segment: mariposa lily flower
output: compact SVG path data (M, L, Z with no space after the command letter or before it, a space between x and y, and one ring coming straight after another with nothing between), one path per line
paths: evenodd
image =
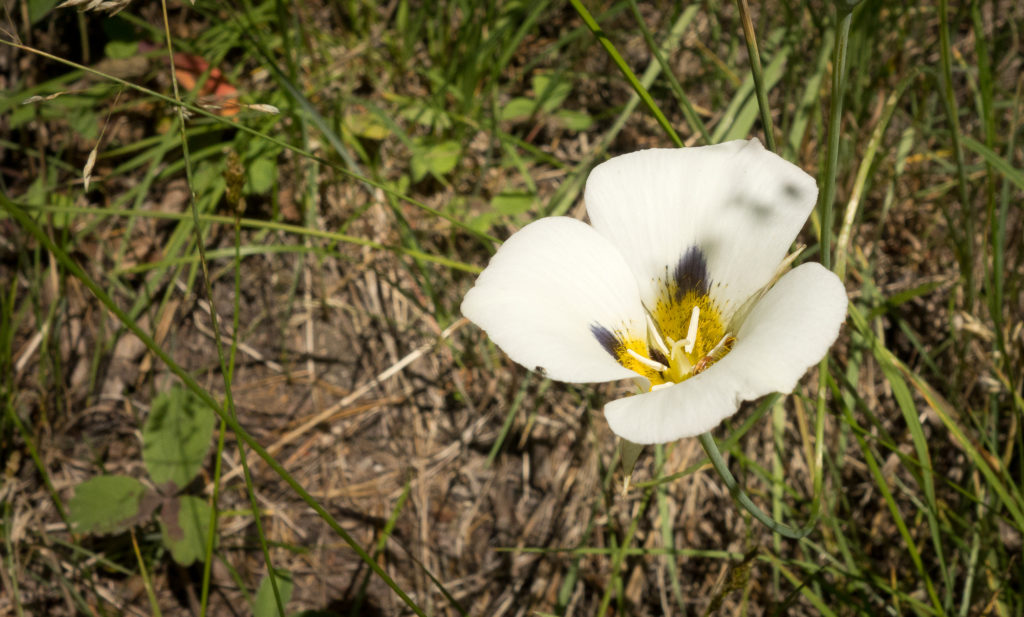
M663 443L706 432L737 411L741 403L774 392L790 393L806 370L820 360L835 340L846 314L847 296L838 277L817 263L805 263L780 276L788 250L816 202L817 188L812 176L767 150L755 139L687 149L654 149L618 156L596 167L588 178L584 197L591 225L566 217L543 218L524 227L503 243L462 303L462 313L478 325L516 362L564 382L601 382L635 377L643 392L607 403L604 410L610 427L618 436L639 444Z

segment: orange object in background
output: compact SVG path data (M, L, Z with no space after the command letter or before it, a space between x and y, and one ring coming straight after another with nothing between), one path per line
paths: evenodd
M199 104L219 115L227 117L236 115L242 107L237 98L238 90L229 83L223 73L216 67L211 68L209 62L200 56L185 52L174 52L173 57L175 74L180 85L186 91L194 91L200 77L206 73L206 78L198 90ZM140 52L146 52L158 49L156 45L142 40L139 45ZM165 64L169 64L166 56L162 56Z

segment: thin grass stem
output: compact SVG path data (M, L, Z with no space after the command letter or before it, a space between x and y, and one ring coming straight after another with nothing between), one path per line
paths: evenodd
M162 613L160 609L158 600L144 559L141 553L136 536L135 529L131 527L130 535L133 551L139 566L139 573L154 617L161 617Z
M149 333L144 330L117 305L106 291L102 288L30 217L18 206L0 194L0 203L25 231L35 238L77 279L130 331L191 391L218 415L244 444L248 446L316 513L402 600L414 612L421 617L427 617L425 613L372 558L322 505L264 448L245 430L234 416L230 414L183 368L165 351L160 347Z
M665 76L673 93L680 105L685 118L692 132L700 133L700 141L707 146L712 143L711 136L683 89L667 61L661 47L657 45L652 34L646 24L635 0L629 0L630 8L639 27L647 45ZM698 4L693 4L686 9L681 17L680 22L688 24L699 8ZM671 33L667 40L671 40ZM674 25L673 30L678 29Z
M823 265L832 270L832 246L833 212L836 190L836 178L838 170L838 156L841 137L843 98L845 86L847 53L852 17L852 11L839 16L834 40L832 70L832 79L825 166L822 180L821 211L821 257Z
M599 42L605 49L615 64L626 78L634 90L647 106L659 124L674 143L679 147L683 147L684 143L646 89L640 82L635 74L615 47L607 37L587 8L582 4L581 0L569 0L572 5Z
M745 40L748 52L748 56L763 129L766 141L767 149L773 152L777 151L773 125L767 99L766 87L759 50L747 0L736 0L740 15Z
M953 85L952 70L952 50L949 33L948 0L939 0L938 10L939 16L939 40L941 64L941 87L949 123L950 134L956 165L958 195L963 213L958 222L950 221L950 233L959 246L961 273L967 298L966 306L973 307L975 295L972 264L974 216L969 211L968 180L960 129L959 112ZM962 225L962 233L957 233L958 225Z

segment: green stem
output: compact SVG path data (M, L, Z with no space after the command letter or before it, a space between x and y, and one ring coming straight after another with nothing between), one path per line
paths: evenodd
M797 529L778 522L758 507L744 491L730 471L722 456L714 437L709 432L697 436L700 442L715 469L726 485L730 493L740 506L747 511L756 519L766 526L773 532L792 539L802 539L811 533L816 526L817 516L813 516L810 522L804 527Z
M831 96L827 142L827 155L823 177L821 229L821 256L823 265L830 270L832 265L831 244L831 237L833 225L833 208L835 197L835 191L842 112L843 94L845 82L847 50L853 11L845 13L837 24L833 56Z
M949 119L950 135L956 163L958 196L961 203L961 210L964 214L959 222L954 222L951 212L948 216L951 231L959 253L961 274L963 278L968 310L973 310L975 294L972 263L974 235L973 223L975 216L970 210L967 172L963 149L958 107L952 80L952 51L948 10L948 0L940 0L938 8L941 69L941 84L943 92L943 100ZM961 228L963 233L958 233Z
M570 0L570 2L585 23L608 53L612 60L629 82L633 88L650 110L661 127L678 147L684 147L684 143L671 125L669 121L657 105L647 90L640 82L635 74L615 47L603 32L600 26L589 11L580 0Z
M760 57L747 0L737 0L737 5L740 12L742 25L748 53L763 129L768 150L776 153L776 145L773 126L771 119Z
M249 447L319 516L396 595L418 616L427 617L425 613L320 503L262 446L245 430L234 416L230 414L200 385L198 381L157 344L155 340L122 310L104 290L43 231L41 227L16 204L0 193L0 204L25 231L37 240L76 278L129 330L191 391L195 394L226 423L239 440Z

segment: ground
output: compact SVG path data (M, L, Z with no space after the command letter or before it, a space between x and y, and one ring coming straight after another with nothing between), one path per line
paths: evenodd
M1020 612L1021 481L1022 263L1019 5L995 0L961 7L865 2L853 14L840 128L832 248L844 271L852 309L824 371L811 370L793 395L750 402L714 433L746 492L778 520L814 528L802 541L775 535L736 504L694 438L644 450L628 486L601 405L633 391L633 384L561 385L515 364L459 313L460 300L500 241L536 217L555 214L585 219L581 188L590 167L611 155L673 143L572 5L454 2L208 4L168 3L166 24L182 83L213 84L192 100L184 134L177 118L161 4L133 2L115 16L37 1L6 0L0 37L0 228L3 508L0 615L274 613L265 591L266 555L291 588L286 611L328 615L428 615L914 614L1010 615ZM742 27L745 2L638 6L585 2L624 64L639 74L658 64L642 32L649 27L679 88L660 72L645 84L686 146L704 143L695 115L714 141L765 136ZM101 475L127 475L156 491L143 459L144 425L157 396L183 384L183 374L218 403L281 469L244 447L252 488L246 484L237 430L224 429L181 494L218 499L219 516L205 608L203 561L182 565L171 558L155 515L112 534L69 529L69 505L82 483ZM835 36L843 3L751 6L778 152L826 184ZM821 262L822 207L798 237L808 259ZM351 545L365 549L411 604L368 567ZM816 445L822 447L821 485L815 487Z

